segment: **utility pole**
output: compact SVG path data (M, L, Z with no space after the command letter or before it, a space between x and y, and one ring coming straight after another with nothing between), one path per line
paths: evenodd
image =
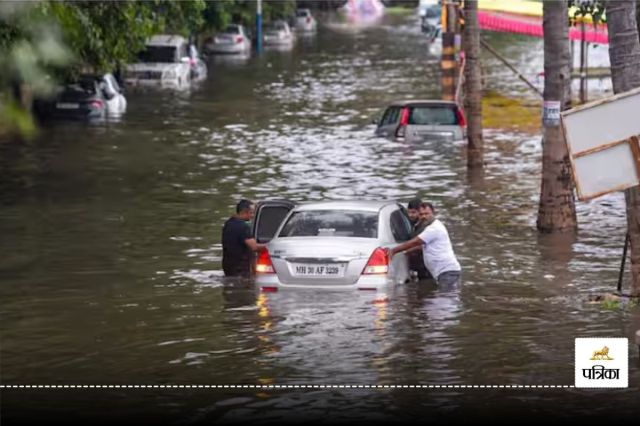
M458 3L454 0L446 0L443 2L442 15L442 45L441 68L442 100L455 100L456 88L457 71L458 66L455 55L456 51L456 34L459 33L458 10Z
M262 53L263 47L262 49L263 38L262 31L263 27L262 16L262 0L257 0L256 23L256 49L257 53Z

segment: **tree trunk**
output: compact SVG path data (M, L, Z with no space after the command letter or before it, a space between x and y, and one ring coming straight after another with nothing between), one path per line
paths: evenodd
M464 89L465 96L464 101L465 112L468 120L467 135L468 142L467 149L467 162L468 168L483 168L484 147L482 131L482 92L481 73L479 56L480 52L480 31L477 12L478 0L464 0L465 25L463 35L463 49L465 54Z
M541 191L537 223L538 230L545 233L575 231L577 226L572 175L566 143L558 120L543 120L543 155ZM547 105L551 102L559 102L562 110L569 108L571 104L570 77L570 47L568 35L568 12L566 0L560 1L543 1L544 57L544 100Z
M615 94L640 87L640 44L636 16L636 0L618 0L607 2L606 8L609 37L609 51L613 88ZM631 295L640 296L640 188L636 186L625 191L626 208L628 231L630 236L631 268Z

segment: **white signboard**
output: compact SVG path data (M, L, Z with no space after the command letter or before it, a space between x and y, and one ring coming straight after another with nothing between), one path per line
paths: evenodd
M562 125L571 160L574 178L579 199L586 200L616 191L620 191L640 184L640 88L561 112Z

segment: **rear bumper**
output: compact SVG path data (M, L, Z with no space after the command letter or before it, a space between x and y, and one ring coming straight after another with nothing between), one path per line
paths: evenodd
M257 286L261 289L277 290L292 289L312 289L335 290L370 290L374 291L385 290L394 284L393 280L389 277L385 275L362 275L356 283L344 285L334 284L315 284L310 280L298 283L282 283L276 274L257 274L255 281Z
M208 44L206 47L207 51L211 53L225 53L229 54L238 53L242 53L248 50L247 45L240 43L236 43L232 44Z

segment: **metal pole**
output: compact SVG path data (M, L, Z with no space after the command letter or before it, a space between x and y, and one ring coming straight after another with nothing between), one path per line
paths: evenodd
M263 38L262 31L263 27L262 18L262 0L257 0L256 24L256 49L257 53L262 53L263 49Z
M528 86L542 97L543 93L532 83L525 77L514 67L503 57L485 41L481 39L480 42L482 46L495 56L503 63L512 71L518 76L518 78L528 85Z
M581 45L580 54L580 103L586 103L587 99L586 89L587 59L587 46L585 32L585 23L583 18L581 24L581 40L580 47Z
M626 235L621 264L618 283L617 288L618 293L621 293L622 289L622 283L625 266L626 259L627 255L628 246L630 242L630 235L628 232Z

